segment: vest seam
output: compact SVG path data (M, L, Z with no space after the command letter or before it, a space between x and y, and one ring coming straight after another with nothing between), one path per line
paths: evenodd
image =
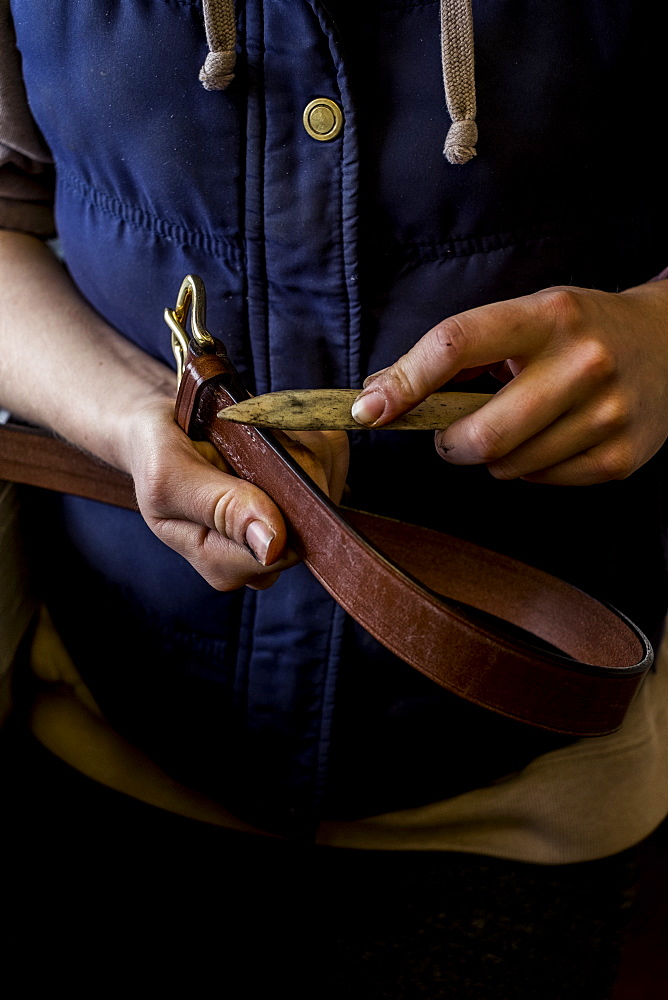
M316 807L319 811L326 788L329 769L335 694L340 676L341 642L347 614L332 599L332 603L327 642L326 665L323 678L321 702L320 722L318 733L315 763L314 799Z
M336 76L338 98L345 113L345 122L342 134L339 159L338 197L339 220L338 224L340 249L339 260L341 284L345 298L346 324L346 349L348 384L352 385L357 382L360 372L360 334L354 343L352 336L354 298L351 294L348 266L350 255L348 232L349 227L346 212L346 159L351 140L357 153L357 144L349 138L349 133L355 134L352 95L346 73L344 56L342 49L335 15L330 15L326 6L319 0L311 0L312 9L326 38ZM359 178L356 177L356 215L358 219L359 204ZM354 264L357 271L358 265L357 243L355 243Z
M249 696L250 678L254 648L255 623L257 616L257 592L246 590L240 613L239 627L237 634L237 651L234 677L232 685L234 708L243 716L244 722L249 718Z
M339 175L338 179L339 209L339 244L340 248L339 263L341 274L341 282L344 290L346 315L346 347L348 375L348 381L350 385L354 384L353 367L353 351L351 339L351 331L352 319L350 290L348 282L345 214L346 204L345 200L344 181L345 161L347 149L347 134L343 134L339 156ZM340 63L337 69L337 81L341 103L344 106L342 90L339 79ZM332 47L333 40L330 33L330 51ZM345 110L353 111L349 107Z
M402 0L386 0L385 4L380 6L378 13L379 15L388 14L399 13L404 10L426 7L436 4L440 0L410 0L410 2L402 2Z
M270 269L268 263L269 256L268 251L269 247L266 235L266 212L267 202L271 203L271 199L267 197L267 170L268 148L267 105L267 91L263 89L261 98L260 111L262 119L261 159L259 166L262 171L261 182L259 186L262 201L260 218L262 227L262 248L263 286L265 297L266 310L265 315L264 345L266 382L266 391L271 391L273 387L273 370L272 339L271 335L273 304L270 300ZM265 65L267 57L266 20L263 3L261 3L262 31L262 67L263 85L266 78Z
M516 236L508 233L508 238L504 235L478 238L465 238L447 243L405 243L396 246L396 253L391 249L385 252L389 258L401 258L403 264L445 260L462 257L471 257L483 254L490 254L570 235L576 235L575 231L566 230L561 232L556 231Z
M250 367L253 374L253 391L258 392L270 391L271 386L271 362L268 332L270 307L268 294L267 251L265 230L267 117L265 87L265 6L260 2L244 7L245 50L247 57L247 87L244 183L244 243L247 298L245 311Z
M176 6L180 7L201 9L201 0L162 0L163 3L168 6Z
M122 221L137 230L164 237L180 246L193 246L215 257L222 258L232 266L239 267L242 262L241 248L233 242L223 237L216 237L199 230L192 229L182 224L163 218L137 206L124 202L116 196L107 194L71 174L59 171L59 185L77 196L85 203L102 213Z
M353 384L353 365L351 337L351 299L347 271L344 177L345 156L347 149L347 132L345 124L338 153L338 162L339 174L336 182L338 189L338 203L339 217L338 221L339 243L338 265L343 293L345 300L346 326L346 353L349 384ZM317 3L314 7L314 12L319 21L321 28L326 35L329 49L336 74L339 101L346 112L352 112L352 107L345 108L343 91L340 78L343 64L343 60L338 49L335 25L326 23L322 9L315 9L321 5Z

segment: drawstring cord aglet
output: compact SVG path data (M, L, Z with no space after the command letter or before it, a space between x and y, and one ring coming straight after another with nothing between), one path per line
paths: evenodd
M478 138L478 129L475 121L471 119L467 119L460 121L454 121L447 134L443 151L449 163L460 165L467 163L476 153L475 145Z

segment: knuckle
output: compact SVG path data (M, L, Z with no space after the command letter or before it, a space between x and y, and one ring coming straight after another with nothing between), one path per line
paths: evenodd
M567 286L557 286L544 290L541 294L545 306L551 311L554 321L558 328L571 328L578 325L583 315L583 302L580 294Z
M464 320L459 316L452 316L439 323L434 329L433 345L437 358L440 362L446 359L451 363L453 359L460 355L469 337Z
M597 463L599 474L606 480L620 480L628 478L635 470L637 464L632 449L627 444L618 444L604 451Z
M631 418L631 412L627 400L620 394L615 394L607 397L596 406L593 417L596 429L603 434L607 435L624 430L629 425Z
M448 318L431 329L413 348L377 377L372 387L387 390L393 400L401 406L411 406L424 397L427 389L432 390L456 372L471 335L462 316Z
M233 507L234 491L230 489L213 494L204 488L199 491L200 497L194 497L194 506L199 510L210 511L210 514L205 514L203 519L213 526L218 533L227 538L232 538L232 524L233 520L230 516L230 511Z
M385 377L390 381L393 396L398 399L401 403L412 403L419 395L420 391L416 372L405 357L398 360L392 368L388 370Z
M256 512L257 502L255 504L254 487L239 479L231 486L209 498L209 502L213 509L213 525L218 533L231 540L244 545L245 539L245 529L250 522L259 516Z
M477 456L482 463L491 463L505 456L508 451L508 445L502 434L494 425L488 422L476 421L471 424L469 432L470 438L470 445Z
M590 337L580 343L577 348L575 359L581 378L587 382L596 383L607 381L617 373L617 363L615 355L608 345L595 338Z

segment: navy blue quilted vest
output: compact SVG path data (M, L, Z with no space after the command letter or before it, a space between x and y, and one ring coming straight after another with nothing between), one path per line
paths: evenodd
M665 164L650 144L664 91L658 47L667 27L641 19L645 5L627 0L473 0L480 135L477 158L464 167L450 166L440 153L449 122L442 94L437 0L370 0L365 5L294 0L237 0L239 51L235 81L226 92L205 92L197 78L207 50L200 0L11 0L29 100L57 164L57 222L67 265L82 293L113 326L154 356L172 363L162 314L188 271L202 275L209 293L209 326L224 341L251 390L358 385L366 374L390 363L434 323L456 311L560 283L616 290L647 280L667 264ZM112 724L177 778L262 825L305 836L320 816L359 816L434 800L495 780L561 741L460 702L397 661L344 615L302 566L288 571L270 591L215 594L180 557L159 544L137 514L71 498L54 499L43 585L68 648ZM450 468L435 455L431 435L354 434L350 481L353 504L462 535L545 568L616 604L656 638L665 613L664 462L661 454L627 481L573 489L496 482L481 468ZM341 104L346 121L339 139L318 143L302 127L303 108L323 95ZM630 148L627 135L651 137Z

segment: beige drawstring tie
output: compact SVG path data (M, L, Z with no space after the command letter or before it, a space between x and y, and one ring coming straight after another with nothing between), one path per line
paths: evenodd
M234 70L236 59L236 24L234 0L203 0L203 10L207 42L210 50L200 71L199 78L205 88L209 90L225 90L234 78Z
M479 136L475 120L476 112L476 100L474 66L473 26L471 6L471 0L441 0L441 54L446 104L453 122L446 137L443 153L451 164L464 164L476 155L475 145Z
M476 155L477 138L473 32L471 0L440 0L442 66L446 103L452 122L446 138L443 153L451 164L464 164ZM236 35L235 0L202 0L207 42L210 50L198 77L207 90L224 90L234 78Z

